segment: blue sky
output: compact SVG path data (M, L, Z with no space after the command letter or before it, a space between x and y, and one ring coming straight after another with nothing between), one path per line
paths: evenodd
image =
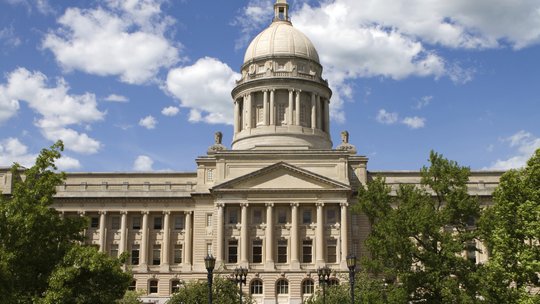
M195 157L205 154L216 130L224 132L224 143L230 146L232 135L232 104L230 93L238 74L248 42L271 22L273 0L224 1L108 0L97 1L0 0L0 166L7 166L16 161L29 166L41 148L49 146L57 139L63 139L67 148L59 168L69 171L195 171ZM416 170L424 165L431 149L474 169L505 169L522 166L531 153L540 146L540 4L538 0L455 0L404 0L289 0L293 25L305 33L316 46L333 92L331 129L334 145L339 144L339 132L347 129L360 154L369 157L369 170Z

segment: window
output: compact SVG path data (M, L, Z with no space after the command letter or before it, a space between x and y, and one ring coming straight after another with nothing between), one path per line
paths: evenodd
M302 213L302 223L305 224L311 224L312 222L312 213L311 209L304 209Z
M156 280L150 280L149 283L149 292L150 294L154 294L158 293L158 281Z
M264 109L262 104L256 106L256 124L259 125L263 124L264 122Z
M182 244L176 244L174 247L174 261L172 261L176 264L181 264L182 262L182 254L183 248Z
M134 265L138 265L139 263L139 245L134 245L132 246L131 255L131 264Z
M287 263L287 244L288 244L287 240L283 239L278 241L278 247L277 245L278 255L277 262L280 263Z
M283 103L278 103L277 106L277 122L282 124L286 124L286 105Z
M335 239L329 239L327 243L327 262L330 263L336 263L337 259L336 248L337 250L337 240Z
M118 244L111 244L110 251L110 256L113 257L118 257Z
M212 214L210 213L209 212L206 216L206 225L207 227L211 227L212 225Z
M278 224L286 224L287 222L287 213L286 209L282 208L281 208L277 210L277 220Z
M477 259L476 258L476 246L475 241L470 241L472 242L467 243L467 250L466 254L467 260L471 261L472 263L476 263Z
M307 127L310 125L311 121L310 119L311 119L310 115L311 113L310 108L307 103L303 103L301 106L300 111L300 125Z
M237 224L238 222L238 209L236 208L229 208L228 211L228 223L231 224Z
M229 240L228 247L228 263L237 263L238 257L238 240Z
M262 209L258 208L257 208L253 210L253 216L252 218L253 224L261 224L262 222Z
M336 278L330 278L328 282L328 286L334 286L339 285L339 280Z
M90 226L90 228L98 228L99 226L99 217L91 217Z
M306 240L303 240L302 249L302 262L305 263L312 263L312 240L310 239Z
M155 244L154 246L153 244L152 261L152 265L160 265L161 257L161 245L159 244Z
M333 224L337 222L337 219L336 208L328 208L327 210L327 214L326 218L327 222L325 223L329 224Z
M185 227L185 220L184 215L179 215L174 217L174 229L177 230L183 230Z
M176 280L176 279L171 281L171 294L178 292L180 290L180 286L181 286L180 280Z
M262 281L258 279L255 279L251 281L250 286L250 294L254 295L255 294L263 294L263 283Z
M120 229L120 217L118 216L114 216L112 217L111 218L111 229L116 230Z
M157 216L155 217L154 218L154 229L157 230L161 230L162 228L162 216Z
M254 240L253 239L252 256L252 263L262 263L262 240L258 239Z
M302 282L302 295L309 295L314 293L314 281L311 279L307 279Z
M276 284L276 292L278 295L281 294L287 294L289 293L288 289L289 285L288 286L288 281L284 279L279 279Z
M137 290L136 289L136 280L131 280L129 287L128 285L128 290L133 291Z
M209 181L213 181L214 171L214 169L207 169L207 180Z
M134 216L132 219L132 229L139 230L141 229L141 217L139 216Z

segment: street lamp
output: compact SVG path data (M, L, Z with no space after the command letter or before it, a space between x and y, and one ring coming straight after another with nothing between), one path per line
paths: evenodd
M330 278L331 273L331 269L327 266L323 266L325 267L319 267L317 270L317 272L319 280L319 285L322 285L323 293L323 304L325 304L326 290L325 288L327 284L328 285Z
M357 260L355 255L350 254L346 257L346 261L349 272L350 291L351 297L351 303L354 304L354 290L355 278L356 266Z
M242 284L245 285L246 285L246 279L248 271L248 268L238 267L234 269L234 279L237 285L238 283L239 287L239 292L240 304L242 304Z
M212 304L212 287L213 275L213 271L215 267L215 264L216 258L209 254L204 258L206 268L208 273L208 304Z

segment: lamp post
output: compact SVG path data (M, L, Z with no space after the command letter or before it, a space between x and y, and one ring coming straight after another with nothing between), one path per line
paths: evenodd
M351 295L351 303L354 304L354 289L355 279L356 265L357 261L355 255L349 254L346 258L347 266L349 270L350 293Z
M325 267L319 267L317 270L317 272L319 280L319 285L322 285L323 293L323 304L325 304L326 290L326 285L328 285L330 278L331 273L331 269L327 266L323 266Z
M216 258L209 254L204 258L206 268L208 273L208 304L212 304L212 287L213 275L213 271L215 267L215 264Z
M246 279L248 271L248 268L238 267L234 269L234 279L237 285L238 283L239 287L239 292L240 304L242 304L242 284L245 285L246 285Z

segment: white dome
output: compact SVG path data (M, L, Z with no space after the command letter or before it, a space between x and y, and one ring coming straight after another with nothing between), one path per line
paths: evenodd
M266 29L256 36L247 48L244 59L244 64L252 60L265 57L278 56L295 56L309 59L319 63L319 56L312 42L301 32L293 27L290 22L284 21L275 21Z

